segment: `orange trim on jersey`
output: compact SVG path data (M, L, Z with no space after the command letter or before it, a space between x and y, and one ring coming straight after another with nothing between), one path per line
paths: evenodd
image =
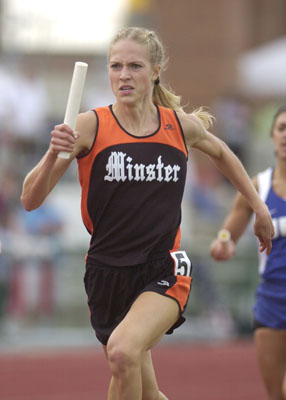
M172 146L183 152L187 159L188 154L181 126L174 111L170 109L161 106L157 106L159 111L160 119L160 127L156 133L143 137L138 137L127 133L119 124L109 106L94 109L97 116L97 127L96 138L90 151L87 155L77 158L79 179L82 189L81 210L83 222L91 235L93 232L93 225L87 207L87 201L90 183L91 170L96 156L105 149L111 146L128 143L160 143Z
M81 211L82 219L86 228L91 235L93 234L93 224L88 211L87 206L87 200L89 188L90 179L92 166L92 162L89 157L89 156L85 157L84 157L77 160L80 166L78 169L79 181L82 189L81 198Z
M170 249L170 252L178 250L180 248L181 236L181 231L180 227L179 227L176 234L173 247L171 251Z
M192 277L177 275L177 280L175 284L169 289L165 292L165 294L177 300L180 306L180 309L182 313L187 303L191 288Z
M169 145L176 148L184 153L187 159L188 155L181 127L173 110L158 106L160 117L160 128L156 133L143 137L139 137L129 134L122 129L115 118L115 117L108 106L94 110L98 113L98 134L95 145L91 152L93 154L93 158L99 153L107 147L119 144L132 143L160 143Z

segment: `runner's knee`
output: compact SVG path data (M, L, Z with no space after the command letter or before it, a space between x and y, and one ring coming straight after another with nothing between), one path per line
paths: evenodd
M116 341L111 341L107 345L107 352L108 360L111 371L114 376L118 377L127 375L129 370L131 369L140 367L140 353L135 349L131 346L127 344L123 341L122 342Z

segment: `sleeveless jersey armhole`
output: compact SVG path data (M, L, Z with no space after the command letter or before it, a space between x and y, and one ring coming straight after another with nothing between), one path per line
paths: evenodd
M263 202L266 202L269 191L271 187L272 182L273 168L271 167L262 172L257 175L258 191L260 197Z
M83 158L89 155L94 147L98 133L99 127L99 119L98 114L95 108L90 111L93 111L96 117L96 123L97 121L96 128L96 129L94 137L93 142L89 150L85 153L81 155L80 154L75 158L79 159Z
M260 197L263 202L266 203L269 191L270 191L272 183L273 168L271 167L269 168L268 168L262 172L258 173L257 177L258 191ZM258 259L259 261L258 266L259 274L261 275L264 273L266 266L268 256L267 256L265 252L261 253L258 249ZM258 239L257 242L258 244Z
M186 160L188 160L189 153L186 143L185 137L181 123L179 119L176 111L174 110L173 109L174 114L179 126L181 134L184 144L187 156L186 155Z

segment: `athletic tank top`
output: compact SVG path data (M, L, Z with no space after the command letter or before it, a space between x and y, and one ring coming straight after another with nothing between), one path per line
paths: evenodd
M143 263L180 246L181 205L185 183L187 164L187 151L181 126L175 112L157 105L159 127L154 133L143 137L138 137L124 130L117 119L112 110L112 106L93 109L97 119L97 129L94 142L88 154L77 158L78 164L79 179L82 189L81 209L83 222L91 235L90 245L87 256L87 261L98 264L118 266L129 266Z
M273 168L270 168L258 174L258 189L261 199L265 202L269 209L275 230L275 234L272 241L272 249L268 257L265 252L259 254L260 261L259 266L259 271L263 279L268 280L282 280L286 281L286 199L283 199L275 193L272 187Z

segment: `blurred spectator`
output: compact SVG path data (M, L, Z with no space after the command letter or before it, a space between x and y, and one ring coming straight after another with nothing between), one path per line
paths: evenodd
M13 81L12 76L4 66L0 64L0 122L0 164L1 166L9 161L9 153L14 141L14 137L10 133L10 124L12 120L14 111L13 106L14 102L12 94Z
M20 193L19 174L12 169L4 169L0 175L0 236L3 246L0 265L0 326L2 318L8 314L8 320L18 324L25 321L30 317L43 319L52 315L55 304L55 278L57 263L57 256L60 243L60 235L63 225L63 220L55 208L47 203L33 212L26 212L20 205L19 199Z
M222 175L205 156L203 156L193 149L191 150L192 166L188 166L188 172L185 193L185 198L192 204L200 221L205 220L212 223L220 218L224 210L224 204L221 203L219 195L221 195L222 184L226 181L225 180Z
M221 96L214 104L214 112L216 119L217 131L220 138L226 142L231 149L238 157L242 162L244 164L246 160L245 152L247 148L248 135L249 135L250 120L251 116L249 107L239 94L235 93L235 91L230 91Z
M15 77L12 96L14 99L14 108L13 113L12 128L18 138L21 139L40 140L39 136L43 131L47 132L47 124L46 120L47 116L47 93L42 79L37 75L35 73L31 66L25 66Z
M89 79L95 79L91 85L86 85L84 92L84 96L82 102L82 109L88 110L97 107L105 106L107 104L114 104L114 96L110 88L110 84L105 72L106 70L106 57L96 59L96 63L89 62Z
M28 154L33 154L33 157L39 156L38 152L42 152L43 133L48 131L47 112L47 93L42 79L36 75L32 67L27 66L17 67L13 68L13 62L9 69L4 64L0 65L0 116L1 120L0 131L0 163L7 165L11 164L11 159L16 157L19 164L19 169L23 168L28 169L33 160L29 160Z
M3 246L0 263L0 326L2 325L2 321L7 309L7 303L8 303L11 269L10 258L6 251L6 248L9 242L11 235L18 230L18 224L16 220L16 210L18 209L20 189L19 181L17 173L12 169L2 169L0 175L0 233L1 243Z
M181 227L182 227L183 247L187 248L193 258L194 263L193 278L196 282L196 286L192 289L197 299L199 313L197 321L201 325L203 329L211 329L213 333L213 337L229 337L235 334L236 328L230 312L224 301L223 295L220 290L215 278L209 256L204 254L204 245L200 241L200 237L203 237L202 241L207 241L207 235L212 235L212 231L219 220L224 214L226 205L225 200L222 202L219 196L223 193L230 195L229 185L225 185L225 181L221 175L206 158L202 158L197 152L192 149L192 164L188 166L188 171L183 206L183 217Z
M17 245L17 255L14 255L14 261L11 267L12 271L10 286L9 311L12 316L21 320L29 317L43 321L46 318L51 316L55 307L55 278L56 274L58 250L61 242L59 238L63 225L63 220L54 207L47 202L36 210L31 212L27 212L21 208L18 210L18 214L20 226L20 235L14 236L10 242L10 246Z
M229 309L229 306L225 300L223 293L221 291L219 286L214 277L213 272L214 272L208 256L203 255L203 256L197 258L193 274L193 279L196 280L197 288L197 292L199 292L200 310L201 321L205 319L209 328L213 330L213 337L231 337L236 333L237 327Z
M24 66L17 70L9 68L2 64L0 67L0 105L1 131L7 131L18 137L24 137L28 138L37 137L42 130L46 120L47 98L46 90L42 79L36 75L32 67Z
M1 132L5 132L9 127L11 120L13 116L13 105L14 101L13 92L13 79L11 74L5 66L0 64L0 108L1 128Z

